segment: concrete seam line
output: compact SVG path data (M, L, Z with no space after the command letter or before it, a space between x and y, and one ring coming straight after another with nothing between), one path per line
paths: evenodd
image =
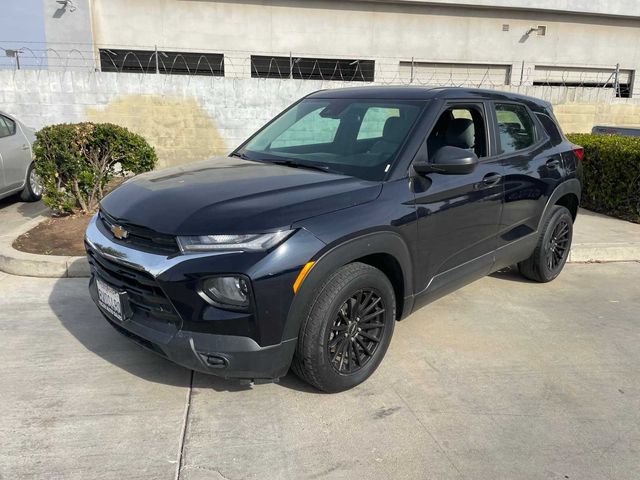
M192 391L193 387L194 372L192 369L190 372L190 379L189 386L186 397L186 401L185 410L183 416L183 421L181 429L181 433L180 437L178 454L177 465L175 474L174 479L179 480L183 463L184 449L186 434L188 423L190 411Z

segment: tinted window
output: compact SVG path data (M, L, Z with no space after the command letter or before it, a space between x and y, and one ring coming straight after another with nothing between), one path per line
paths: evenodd
M421 101L346 99L310 99L299 102L259 132L238 152L253 160L268 162L286 161L299 167L310 165L334 172L370 180L382 180L389 170L412 127L426 103Z
M0 138L3 137L9 136L14 134L16 130L16 126L14 121L4 116L0 116Z
M501 153L509 153L524 149L535 143L535 129L534 124L526 108L522 105L510 104L496 104L495 106L501 149Z
M388 107L370 107L367 110L361 123L357 138L358 140L363 139L375 138L382 137L385 124L388 118L401 116L398 108Z
M555 123L550 117L546 115L541 113L536 114L542 124L546 132L549 136L551 140L554 145L562 142L563 138L561 133L559 129Z
M452 146L473 151L480 158L487 156L485 125L484 117L481 109L475 106L457 106L449 108L442 113L432 130L427 140L427 148L429 158L433 158L437 151L446 146Z
M293 125L273 140L271 144L271 148L293 147L298 146L329 143L333 142L340 122L338 119L322 117L320 114L323 109L317 108L296 121Z

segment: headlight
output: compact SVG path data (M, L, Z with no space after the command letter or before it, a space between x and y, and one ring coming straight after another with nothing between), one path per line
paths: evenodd
M205 280L202 285L202 292L208 297L217 305L221 307L227 307L236 310L246 310L249 308L251 295L249 282L245 277L236 275L229 275L210 278Z
M270 233L258 234L230 235L179 236L178 235L177 240L181 251L186 252L219 251L224 250L256 252L265 251L279 244L292 234L294 230L288 230Z

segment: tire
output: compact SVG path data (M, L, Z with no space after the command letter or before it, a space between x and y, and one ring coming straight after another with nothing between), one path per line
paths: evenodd
M42 187L39 179L35 173L34 169L34 165L35 164L31 163L27 171L25 186L20 194L20 199L25 202L32 202L39 201L42 197Z
M351 263L340 268L325 280L311 304L301 326L297 349L292 364L293 371L302 379L324 392L337 392L349 389L363 382L375 371L384 357L392 336L395 322L396 306L394 290L388 278L379 270L364 263Z
M526 260L518 264L519 270L524 277L542 283L550 282L560 274L566 262L571 245L573 229L573 217L567 208L555 204L541 231L540 236L533 254Z

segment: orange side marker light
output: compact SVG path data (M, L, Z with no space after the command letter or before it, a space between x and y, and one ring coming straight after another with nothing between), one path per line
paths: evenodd
M298 290L301 284L315 263L314 261L309 261L311 262L307 262L301 270L296 279L293 285L293 287L294 295Z

